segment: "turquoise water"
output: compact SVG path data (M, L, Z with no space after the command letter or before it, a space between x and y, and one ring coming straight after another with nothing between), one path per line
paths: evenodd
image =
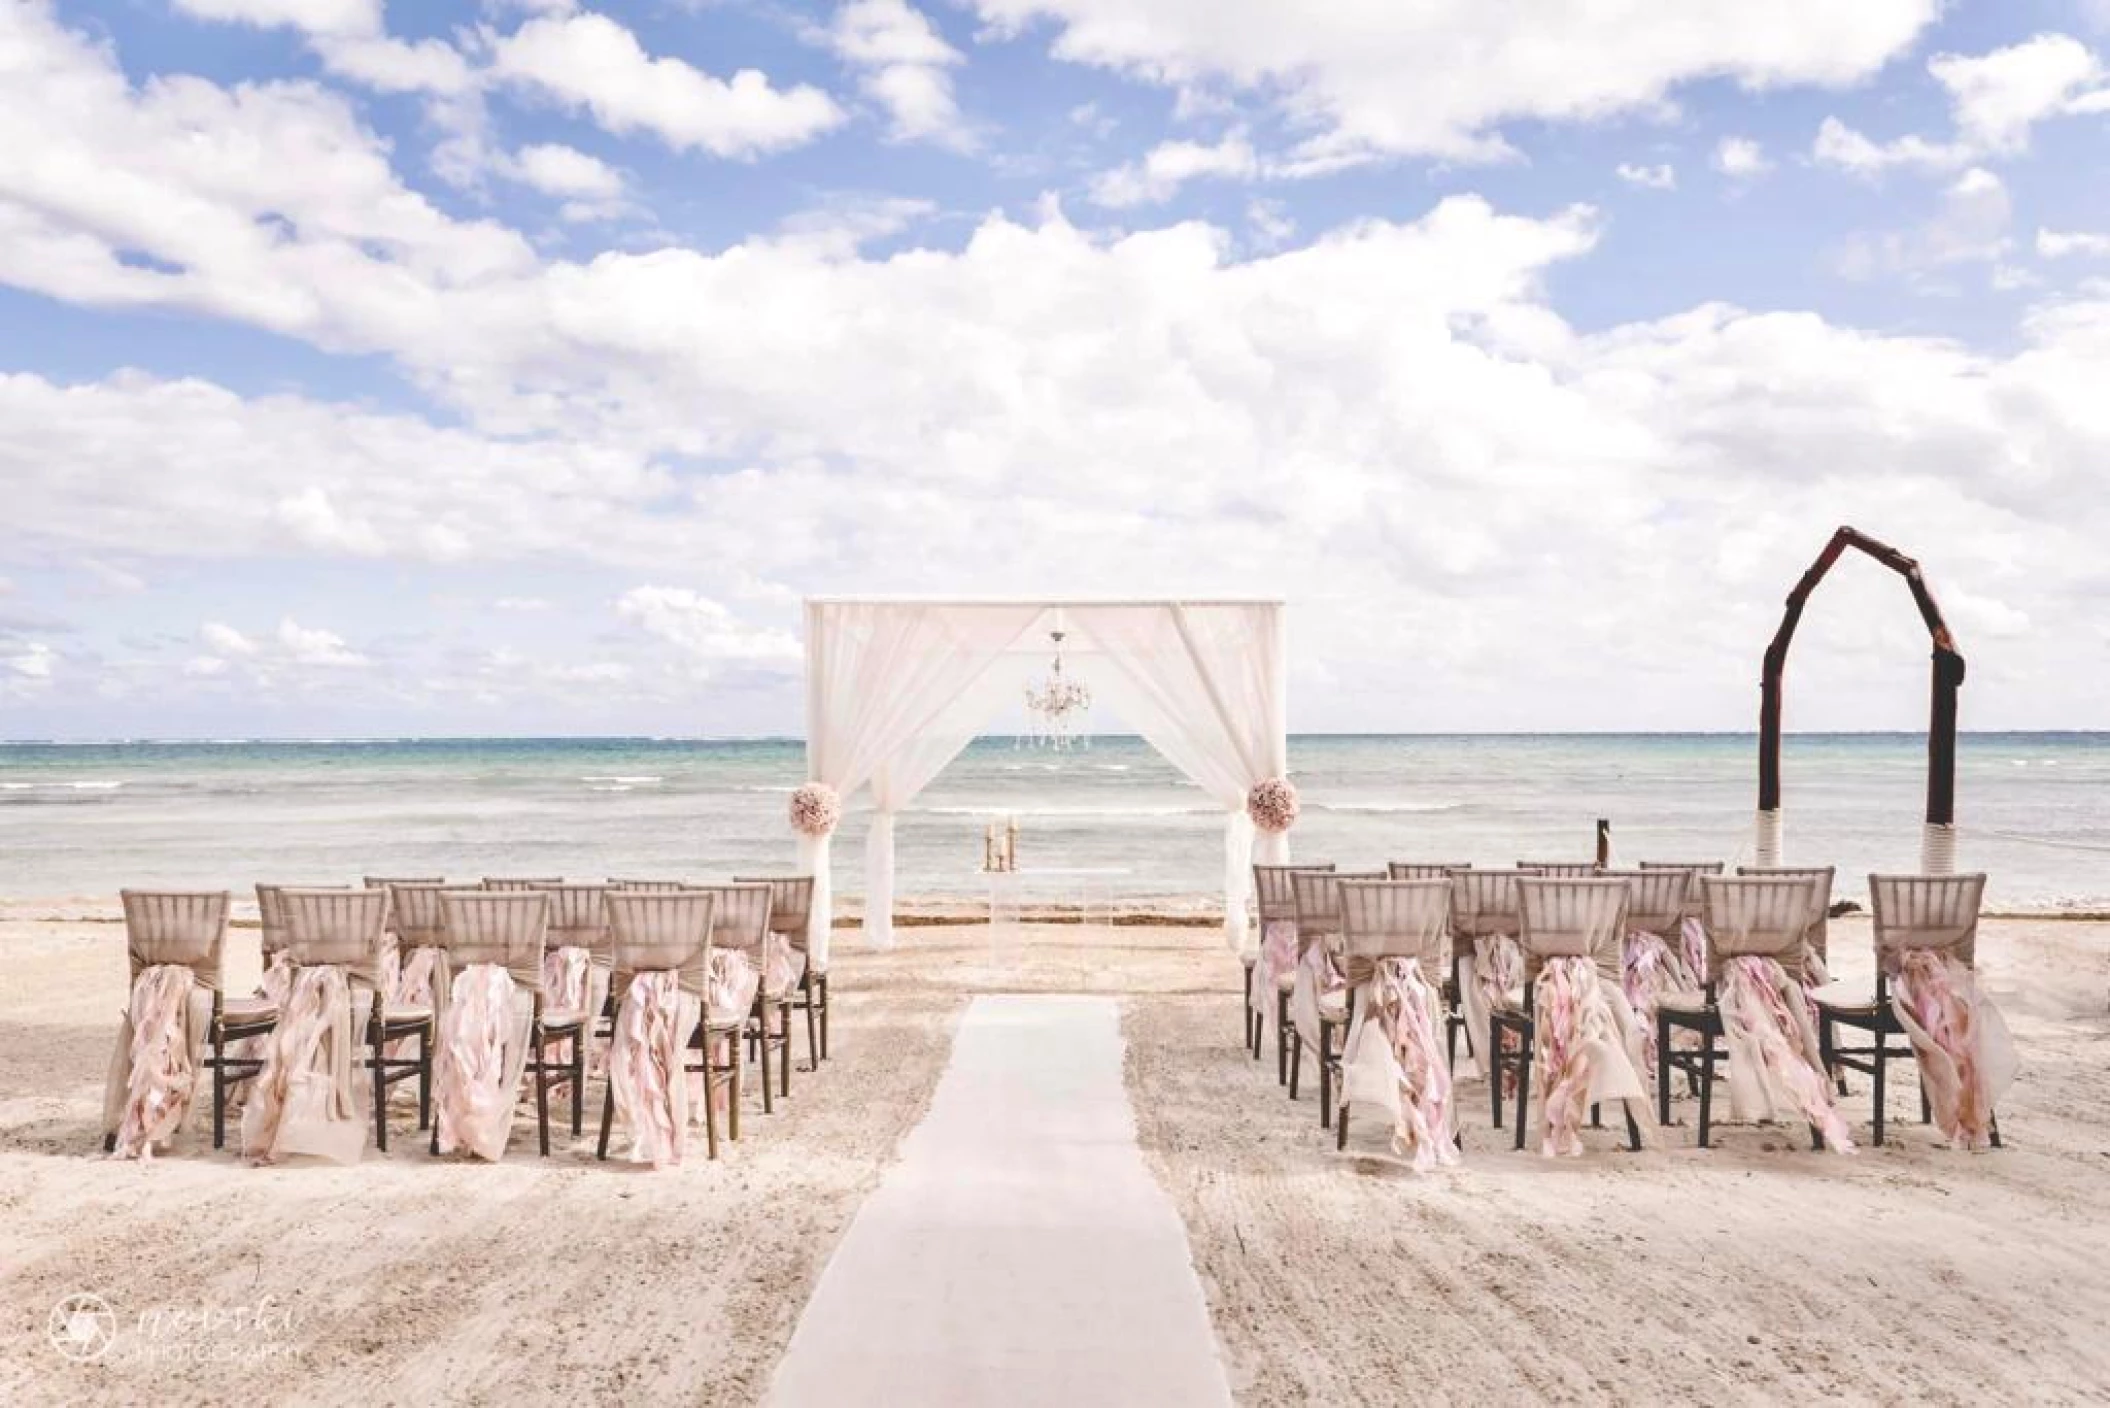
M788 863L794 851L783 808L804 767L797 741L457 740L0 745L0 895L107 896L123 885L248 885L260 879L319 881L368 873L682 874L703 877ZM1596 816L1611 817L1619 859L1747 859L1755 786L1755 739L1742 735L1514 736L1296 736L1289 754L1306 809L1292 840L1298 854L1359 865L1406 857L1491 863L1588 855ZM1211 894L1220 875L1220 817L1211 803L1138 740L1111 738L1065 756L1018 748L1008 739L979 740L903 816L897 838L903 896L972 895L982 827L993 817L1017 816L1024 865L1126 868L1119 892L1150 899ZM2013 908L2110 908L2110 734L1969 734L1959 745L1960 865L1988 870L1993 902ZM1840 865L1842 894L1859 893L1867 871L1916 866L1924 782L1924 740L1911 735L1792 736L1784 753L1788 858ZM836 845L838 890L857 894L866 811L854 800Z

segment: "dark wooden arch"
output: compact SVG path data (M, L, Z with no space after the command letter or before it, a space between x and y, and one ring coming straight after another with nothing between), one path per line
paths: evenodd
M1787 653L1809 595L1848 548L1856 548L1903 576L1932 640L1932 655L1926 820L1929 824L1952 825L1954 817L1955 761L1958 692L1965 677L1965 663L1915 560L1849 526L1841 526L1788 596L1782 621L1766 651L1763 664L1758 806L1761 812L1777 811L1782 801L1780 760L1783 680Z

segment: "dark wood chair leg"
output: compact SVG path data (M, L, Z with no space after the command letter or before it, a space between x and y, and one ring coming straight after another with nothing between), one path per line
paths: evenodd
M1879 1147L1884 1143L1886 1090L1885 1069L1887 1061L1887 1038L1880 1028L1875 1032L1874 1051L1872 1060L1873 1116L1873 1143Z
M780 1070L780 1095L787 1099L791 1092L791 1074L793 1064L789 1001L779 1004L779 1039L781 1043Z
M1288 995L1278 993L1277 1004L1276 1041L1278 1060L1278 1084L1288 1084L1289 1078L1290 1049L1289 1044Z
M743 1079L737 1034L728 1041L728 1051L731 1058L730 1089L728 1104L728 1138L736 1142L740 1137L740 1125ZM708 1081L705 1089L708 1094Z
M1488 1059L1482 1063L1486 1069L1491 1093L1493 1126L1498 1129L1503 1126L1502 1089L1505 1072L1500 1041L1500 1024L1498 1019L1491 1019L1489 1031Z
M761 1091L764 1114L773 1113L773 1088L770 1058L770 1045L766 1038L758 1043Z
M1671 1070L1671 1026L1667 1016L1659 1010L1656 1021L1657 1033L1657 1086L1659 1126L1667 1127L1671 1124L1669 1085Z
M614 1111L613 1084L609 1083L604 1088L604 1101L598 1134L596 1158L604 1162L607 1158ZM710 1088L709 1078L707 1070L706 1089L707 1096ZM685 1073L678 1078L685 1079Z
M218 1150L224 1148L225 1140L226 1087L225 1054L223 1040L216 1034L213 1044L213 1076L212 1089L213 1149Z
M714 1162L719 1156L719 1139L715 1097L721 1083L719 1076L712 1069L712 1060L709 1041L706 1036L703 1062L705 1075L704 1091L707 1146L707 1157ZM737 1084L729 1080L725 1082L730 1088L729 1108L737 1110Z
M2002 1141L1996 1114L1989 1113L1989 1135L1991 1146L1996 1149L2003 1148Z
M1641 1148L1641 1137L1639 1127L1634 1117L1630 1103L1622 1102L1629 1136L1629 1146L1631 1151L1638 1152Z
M1333 1087L1332 1080L1332 1027L1322 1020L1320 1027L1319 1069L1320 1079L1320 1122L1322 1128L1330 1128L1332 1120Z
M429 1019L419 1032L418 1106L419 1110L419 1130L430 1128L432 1121L431 1103L436 1019Z
M1601 1108L1599 1103L1593 1102L1590 1107L1590 1129L1602 1129Z
M1303 1047L1301 1034L1297 1034L1290 1043L1288 1094L1290 1099L1294 1101L1298 1098L1301 1067L1301 1054Z
M820 1052L817 1033L817 1021L814 996L810 975L805 980L806 988L804 1005L809 1049L809 1070L817 1073L820 1060Z
M369 1042L373 1075L373 1094L376 1144L378 1152L387 1153L387 1126L388 1074L385 1055L385 1041L380 1028L370 1028Z
M828 977L824 974L820 980L820 989L822 1005L820 1018L821 1060L830 1059L829 1026L832 1007Z
M1532 1055L1530 1038L1528 1032L1521 1044L1517 1059L1518 1083L1515 1105L1516 1126L1514 1148L1519 1151L1525 1149L1530 1092Z
M573 1059L570 1075L571 1091L571 1133L575 1139L583 1133L583 1113L586 1058L586 1031L582 1029L581 1034L571 1042Z
M536 1032L531 1049L531 1056L535 1065L539 1154L546 1158L550 1152L548 1084L549 1066L547 1048L542 1039L541 1034Z
M1835 1028L1830 1018L1820 1010L1818 1028L1820 1059L1825 1071L1835 1083L1837 1092L1842 1097L1849 1094L1843 1066L1837 1065Z
M1709 1146L1715 1063L1714 1033L1703 1027L1702 1034L1704 1045L1700 1063L1699 1088L1698 1147L1704 1149Z
M1349 1118L1349 1104L1344 1100L1339 1107L1336 1116L1337 1151L1345 1151L1348 1134Z

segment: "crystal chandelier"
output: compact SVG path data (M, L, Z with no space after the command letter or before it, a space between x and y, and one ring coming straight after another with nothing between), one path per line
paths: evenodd
M1050 673L1038 686L1029 683L1025 690L1025 701L1032 728L1032 741L1036 747L1051 747L1058 751L1066 751L1076 744L1078 728L1091 707L1092 699L1089 687L1065 674L1062 644L1066 632L1057 629L1050 632L1054 653Z

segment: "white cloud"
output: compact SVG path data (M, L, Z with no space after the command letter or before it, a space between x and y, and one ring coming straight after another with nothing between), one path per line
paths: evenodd
M1277 249L1289 242L1296 233L1297 225L1282 202L1263 198L1256 198L1248 202L1246 210L1247 220L1253 231L1255 247L1264 250Z
M58 658L56 651L45 642L36 642L5 658L10 671L19 679L35 682L46 682L52 678Z
M276 644L280 655L292 664L330 668L360 668L370 663L366 657L350 649L341 636L326 629L303 627L290 617L281 619L276 634Z
M1933 216L1912 230L1873 235L1863 234L1849 240L1840 257L1840 271L1850 277L1867 277L1884 273L1922 274L1958 264L2001 261L2014 246L2009 233L2013 205L2004 181L1988 169L1974 166L1948 185ZM2012 284L2012 275L2003 275L1996 269L1995 278Z
M539 597L501 597L492 602L494 609L504 612L521 612L526 613L549 611L551 604L547 599Z
M259 649L257 644L235 628L220 622L207 622L200 629L200 637L207 647L220 655L249 656L255 655Z
M383 13L382 0L173 0L174 8L196 18L213 21L245 23L262 27L293 27L315 35L361 36L380 32Z
M2110 110L2110 93L2101 64L2085 45L2065 34L2040 34L2026 41L1976 56L1942 53L1929 60L1927 70L1948 95L1955 132L1949 140L1937 141L1910 134L1879 143L1832 117L1822 122L1812 150L1814 160L1866 176L1894 168L1941 172L2025 150L2033 127L2050 117Z
M699 70L678 57L650 57L631 31L603 15L588 13L534 19L493 44L492 70L498 77L571 109L589 111L597 123L616 135L647 130L678 151L701 150L721 157L746 158L806 144L843 122L843 112L825 92L808 84L779 89L760 70L742 69L726 80Z
M1260 164L1250 143L1242 132L1232 132L1214 145L1182 140L1162 142L1140 159L1096 176L1091 183L1091 198L1097 204L1111 208L1126 208L1169 201L1187 181L1204 178L1251 179L1260 173Z
M1509 154L1498 127L1510 120L1593 120L1625 112L1663 112L1679 84L1723 77L1757 90L1800 84L1844 85L1863 79L1908 47L1938 13L1937 0L1787 0L1764 6L1740 0L1689 0L1674 6L1610 6L1579 0L1534 5L1525 23L1512 10L1471 0L1371 6L1288 5L1271 0L971 0L978 15L1000 34L1025 34L1043 19L1056 26L1051 49L1057 58L1104 67L1187 94L1213 86L1273 103L1305 136L1293 156L1307 162L1343 162L1396 153L1480 160Z
M2040 228L2036 234L2035 247L2039 256L2046 258L2062 258L2070 256L2095 257L2110 257L2110 233L2078 232L2063 232Z
M1716 170L1735 179L1747 179L1754 178L1770 170L1773 164L1765 155L1761 144L1756 140L1739 136L1727 136L1718 141L1711 161Z
M620 196L623 190L622 176L615 169L588 154L562 144L538 144L523 148L516 155L518 176L523 182L544 193L561 196L600 199Z
M1668 163L1645 165L1622 163L1616 168L1616 176L1628 184L1649 189L1670 190L1677 188L1674 168Z
M837 10L825 39L839 56L859 71L862 89L889 112L892 134L900 140L929 140L961 150L973 146L971 135L961 124L949 69L963 62L963 56L944 40L927 16L903 0L850 0Z
M617 615L649 634L674 645L702 663L772 663L780 665L804 658L798 641L785 631L754 628L740 621L727 607L690 589L660 586L640 586L625 593L616 604Z

